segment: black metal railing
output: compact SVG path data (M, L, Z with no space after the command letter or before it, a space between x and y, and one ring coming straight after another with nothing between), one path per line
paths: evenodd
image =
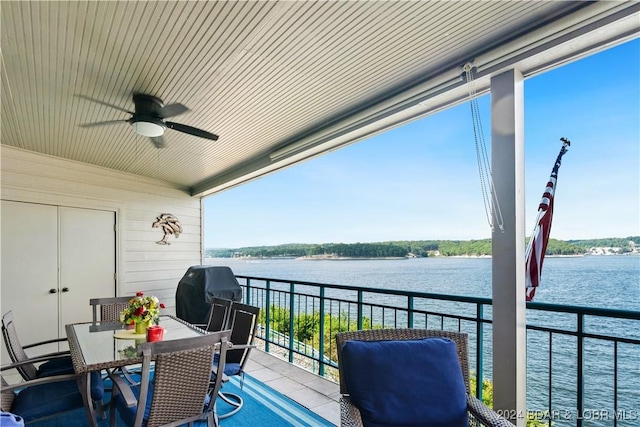
M475 378L492 381L492 299L285 280L238 275L243 290L244 302L261 307L260 334L266 352L278 351L291 362L337 381L335 334L340 331L375 328L429 328L461 331L469 334L470 362ZM552 426L575 425L628 427L640 424L640 327L640 312L527 302L527 342L528 374L527 401L531 417L552 422ZM482 381L475 381L475 395L482 399Z

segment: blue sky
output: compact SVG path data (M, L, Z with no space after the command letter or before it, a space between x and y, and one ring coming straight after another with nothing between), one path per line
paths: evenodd
M491 232L485 215L476 159L470 107L465 103L241 186L205 198L205 248L228 248L289 243L368 242L399 240L455 239L460 240L490 238ZM555 209L551 237L564 240L640 235L640 39L632 41L525 80L525 163L527 235L533 228L539 201L561 146L560 137L568 137L572 143L559 171ZM490 145L489 97L485 96L479 100L486 142Z

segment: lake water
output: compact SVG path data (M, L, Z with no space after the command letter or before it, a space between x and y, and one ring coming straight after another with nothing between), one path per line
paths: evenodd
M207 264L227 265L238 275L242 275L333 284L482 297L491 298L491 258L459 258L447 257L443 258L420 258L400 260L325 260L265 259L258 260L213 258L206 260ZM536 292L535 302L634 310L640 310L640 256L586 256L582 257L547 257L544 261L541 285Z
M276 279L459 295L491 298L491 258L418 258L402 260L308 260L282 259L207 259L207 264L229 266L235 274ZM640 256L587 256L583 257L553 257L545 258L541 284L536 293L535 302L640 311ZM583 425L596 427L613 426L613 406L611 400L613 385L613 345L597 340L585 339L584 363L585 381L585 409L592 410L593 418L605 416L609 419L585 419ZM554 421L555 427L575 425L575 414L570 413L575 407L576 380L576 339L569 336L556 336L553 340L553 408L560 411ZM629 411L618 417L618 426L640 427L640 347L621 344L618 349L618 408ZM527 389L529 410L542 410L548 408L549 339L546 334L530 331L528 335L528 372ZM587 332L601 332L623 337L640 338L638 322L620 320L614 321L591 317L585 321ZM575 316L557 316L547 319L548 313L528 311L528 323L567 327L575 329ZM486 376L491 377L491 352L484 355ZM485 338L485 348L491 348L490 330Z

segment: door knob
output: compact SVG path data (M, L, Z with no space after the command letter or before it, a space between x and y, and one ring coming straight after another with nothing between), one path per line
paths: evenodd
M62 292L69 292L69 288L67 287L63 287L62 290Z
M49 291L50 294L54 294L57 293L57 289L53 288L52 287Z

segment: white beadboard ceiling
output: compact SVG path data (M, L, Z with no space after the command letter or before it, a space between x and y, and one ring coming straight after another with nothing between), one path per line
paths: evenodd
M636 2L612 2L596 7L588 2L510 1L447 2L443 1L229 1L1 1L2 68L1 144L124 172L164 180L194 195L203 195L287 165L306 156L274 159L273 151L328 132L335 123L358 123L361 111L384 107L411 89L488 52L512 45L514 40L533 33L529 46L549 35L543 29L574 26L573 14L582 13L581 26L588 27L590 18L607 17L609 24L638 13ZM134 93L150 94L168 103L182 103L191 110L170 120L216 133L221 137L215 142L169 129L165 130L166 148L156 149L148 138L137 135L127 122L88 128L78 127L82 123L128 119ZM73 95L87 96L121 108L115 109ZM620 29L617 38L630 35ZM357 139L347 136L342 143Z

